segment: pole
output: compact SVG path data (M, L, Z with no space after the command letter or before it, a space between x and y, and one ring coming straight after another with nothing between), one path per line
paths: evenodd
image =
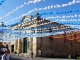
M42 35L41 37L41 58L42 56ZM42 34L42 26L41 28L41 36Z

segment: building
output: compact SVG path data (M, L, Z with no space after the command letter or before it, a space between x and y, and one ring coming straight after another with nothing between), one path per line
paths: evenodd
M69 39L69 37L72 38L74 38L74 39L72 39L73 41L75 39L78 37L74 37L74 34L73 36L67 36L66 38L61 36L66 36L63 34L59 34L59 35L52 36L40 37L27 37L23 38L13 41L6 43L5 44L6 46L7 44L9 48L11 53L15 53L22 56L29 57L30 57L31 51L33 51L35 57L36 56L51 57L68 57L69 54L71 54L73 58L74 56L75 58L76 52L80 52L80 47L79 49L80 44L78 43L76 43L80 40L77 40L76 42L72 41L71 40L71 39ZM26 22L24 22L21 24L13 26L12 28L21 28L19 27L25 28L29 28L27 27L32 28L38 28L38 27L42 29L39 31L43 32L41 31L48 32L52 32L53 30L58 28L59 29L63 28L66 29L66 27L67 27L71 28L69 26L64 26L66 25L60 26L63 25L56 22L52 22L52 23L48 20L42 20L34 19L34 20ZM31 30L31 32L35 33L38 31L34 30ZM43 26L45 27L43 28L49 28L47 29L43 29L42 25ZM69 33L65 35L70 35L70 34L73 35L71 33ZM55 28L52 27L51 29L51 24L53 27L53 24ZM23 17L23 19L21 20L23 20L27 17ZM46 27L49 26L50 26L50 28ZM79 34L80 33L76 34L79 35Z
M3 30L2 26L4 26L4 25L3 21L0 26L0 48L3 48L4 46L2 40L2 35L3 31L2 28Z
M62 57L66 57L70 54L72 57L76 57L76 53L80 53L80 47L79 49L80 43L80 36L79 38L80 32L72 32L68 34L66 34L66 36L63 34L61 34L57 36L51 36L50 39L54 39L54 41L53 45L54 49L52 49L56 52L54 52L54 56Z
M2 42L0 42L0 48L4 47L3 46Z

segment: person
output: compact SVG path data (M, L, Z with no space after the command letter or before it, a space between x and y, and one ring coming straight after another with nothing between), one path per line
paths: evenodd
M77 57L79 57L80 53L78 51L77 53Z
M68 59L71 60L71 55L69 53Z
M10 58L9 53L8 55L8 51L5 51L4 56L3 54L1 60L9 60Z
M31 52L31 57L32 59L34 54L32 50Z
M41 50L38 50L39 58L41 55Z

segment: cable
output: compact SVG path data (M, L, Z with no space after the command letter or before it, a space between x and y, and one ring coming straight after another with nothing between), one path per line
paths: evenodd
M7 12L9 12L8 8L7 10L3 5L0 6ZM12 13L11 15L14 17L15 17Z

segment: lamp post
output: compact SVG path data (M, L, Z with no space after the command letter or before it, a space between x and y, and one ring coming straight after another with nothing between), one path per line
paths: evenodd
M4 22L2 22L1 26L4 26Z
M0 31L1 35L0 39L3 40L4 38L3 39L4 33L4 22L1 22L1 24Z
M41 48L40 46L41 52L41 58L42 56L42 35L41 38ZM41 27L41 36L42 34L42 25Z

